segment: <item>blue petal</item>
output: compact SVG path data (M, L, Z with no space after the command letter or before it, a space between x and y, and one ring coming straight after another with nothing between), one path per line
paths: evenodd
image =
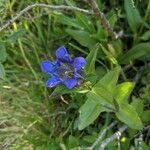
M63 46L61 47L59 47L56 51L56 56L58 60L70 62L71 60L71 59L65 47Z
M55 86L60 83L62 82L55 76L53 76L47 80L46 85L46 86L50 88Z
M77 85L77 79L73 78L71 79L69 79L63 82L65 86L69 89L71 89Z
M73 60L75 61L73 63L75 70L79 70L83 68L85 67L83 66L85 66L87 62L86 61L83 57L77 57Z
M46 73L50 74L54 74L53 73L55 69L55 64L53 62L49 61L43 61L42 63L41 61L40 67L41 65L41 70Z

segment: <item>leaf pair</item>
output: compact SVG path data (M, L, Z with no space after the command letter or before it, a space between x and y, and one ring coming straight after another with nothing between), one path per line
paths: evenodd
M81 130L88 126L89 124L93 123L95 119L99 116L101 112L114 112L118 119L126 124L131 128L136 129L141 129L142 127L142 123L137 113L134 108L130 105L128 103L127 99L129 98L130 94L131 93L134 86L134 84L130 82L126 82L117 85L117 83L120 71L120 67L116 67L115 69L109 72L99 81L98 82L87 95L88 98L84 105L80 108L80 111L78 127Z

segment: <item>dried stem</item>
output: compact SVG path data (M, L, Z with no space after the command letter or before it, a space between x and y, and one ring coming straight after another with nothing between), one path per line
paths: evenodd
M140 135L137 139L136 137L134 141L135 143L135 150L140 150L140 147L143 140L143 135L141 131L140 133Z
M115 132L112 136L104 140L101 144L99 148L100 150L104 150L105 148L110 142L116 140L114 139L119 139L121 135L127 128L127 126L125 125L121 127L120 126L119 131Z
M95 1L96 0L86 0L86 2L88 2L91 6L95 15L98 17L102 25L107 31L110 36L114 39L118 39L118 35L115 33L107 20L104 15L99 9Z
M100 142L104 136L107 132L109 130L114 127L117 123L117 121L115 121L113 122L101 132L99 134L98 138L96 140L90 147L80 148L80 150L93 150Z
M103 136L107 133L107 131L114 127L117 123L117 121L115 121L112 123L102 131L99 135L99 136L96 141L92 144L91 149L93 149L97 144L98 146L98 143L102 140Z
M0 27L0 32L7 28L8 27L22 16L27 12L36 7L48 8L49 9L52 11L65 11L80 12L88 15L92 15L97 16L100 20L102 25L107 31L110 36L114 39L119 39L117 38L122 37L120 35L115 33L111 27L109 23L106 19L102 12L99 9L95 1L93 0L86 0L86 2L88 2L92 7L93 11L91 11L87 10L72 6L68 6L62 5L58 6L50 5L42 3L36 3L32 5L30 5L25 8L21 11L14 17L7 22L6 24L2 25L1 29Z
M87 10L72 6L65 6L63 5L59 6L55 6L42 3L35 3L37 4L30 5L25 8L21 11L14 17L7 22L6 24L2 25L1 29L0 27L0 32L7 28L9 26L17 20L23 15L30 10L36 7L42 7L50 9L52 11L75 11L84 13L89 15L93 15L93 12Z

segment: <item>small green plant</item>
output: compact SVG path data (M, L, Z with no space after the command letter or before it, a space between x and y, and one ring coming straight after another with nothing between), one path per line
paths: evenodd
M87 0L83 1L63 0L44 0L24 1L8 0L0 2L0 73L0 150L11 149L18 150L23 149L52 150L63 149L76 150L80 149L91 150L103 149L114 150L138 149L149 150L149 134L150 112L149 108L150 90L150 79L149 81L150 66L149 62L150 58L150 30L149 14L150 0L142 1L129 0L117 1ZM65 46L57 49L61 45Z

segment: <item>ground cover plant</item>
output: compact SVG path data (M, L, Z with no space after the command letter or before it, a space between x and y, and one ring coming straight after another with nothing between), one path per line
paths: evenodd
M124 150L149 150L150 126L150 100L150 14L150 0L75 0L19 0L1 0L0 3L0 149L3 150L68 150Z

